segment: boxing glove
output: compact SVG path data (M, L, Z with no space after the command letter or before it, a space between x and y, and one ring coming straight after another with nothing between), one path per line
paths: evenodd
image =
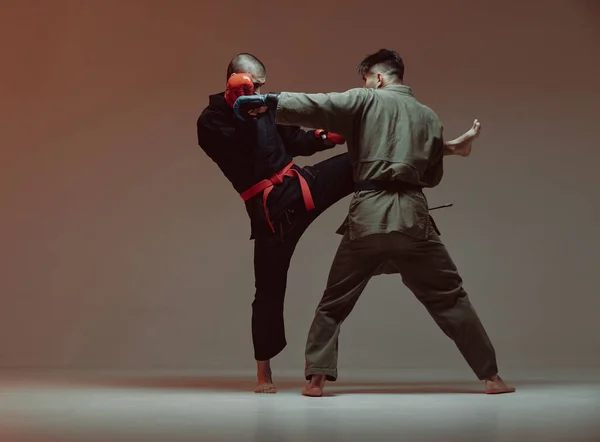
M322 139L326 144L333 145L340 145L346 142L343 136L335 133L326 131L322 129L315 130L315 137Z
M241 96L234 102L234 112L237 117L242 120L247 120L251 118L249 114L250 111L263 107L274 108L277 106L279 94L270 93L268 94L245 96Z
M252 95L254 94L254 87L253 80L250 74L244 73L237 73L230 76L227 82L225 94L225 98L228 103L232 108L237 98L241 96Z

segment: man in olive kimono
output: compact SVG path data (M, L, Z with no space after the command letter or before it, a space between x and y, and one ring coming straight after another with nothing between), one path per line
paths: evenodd
M439 237L439 233L430 215L423 189L437 186L443 177L443 124L433 111L416 100L410 87L403 84L404 62L395 51L382 49L364 59L358 67L365 86L342 93L316 94L290 93L271 94L240 97L233 106L239 118L245 119L250 111L266 106L276 108L276 121L280 124L322 128L345 136L353 168L355 192L351 201L348 216L339 231L343 236L330 270L326 289L317 309L307 339L305 377L310 381L303 391L306 396L322 396L325 380L333 381L337 379L338 338L341 325L350 313L371 277L381 274L399 273L406 286L413 292L445 334L452 339L477 377L484 382L485 393L506 393L516 391L499 377L494 348L462 285L462 280L448 252ZM477 120L472 130L480 131Z

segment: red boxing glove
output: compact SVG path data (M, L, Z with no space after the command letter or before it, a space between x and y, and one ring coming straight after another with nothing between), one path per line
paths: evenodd
M252 78L250 74L244 73L237 73L230 76L227 82L225 94L225 98L228 103L232 108L238 97L245 95L254 95L254 86Z
M315 137L319 138L326 142L328 142L333 145L340 145L346 142L343 136L338 134L326 131L322 129L315 130Z

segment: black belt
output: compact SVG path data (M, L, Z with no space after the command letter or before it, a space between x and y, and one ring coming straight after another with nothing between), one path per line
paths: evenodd
M394 181L374 180L356 181L354 188L355 191L372 190L381 190L399 193L411 190L423 191L423 187L410 184L395 180ZM430 219L432 226L438 235L442 235L434 221L430 214ZM445 205L429 208L429 211L452 206L452 204L447 204Z
M391 181L377 180L366 180L356 182L354 188L355 191L372 190L381 190L399 193L410 190L422 191L423 187L406 183L396 180Z

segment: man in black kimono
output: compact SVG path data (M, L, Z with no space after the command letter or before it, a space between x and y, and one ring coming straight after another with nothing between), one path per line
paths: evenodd
M280 353L286 345L284 322L284 299L289 265L292 255L301 236L314 219L327 208L353 191L352 166L346 153L338 155L312 166L300 167L293 163L293 156L309 156L344 143L341 137L321 131L304 131L298 127L275 125L274 112L265 112L246 123L236 119L232 109L234 98L241 93L257 93L266 80L266 68L257 58L249 54L240 54L232 60L227 70L228 86L226 92L209 96L209 104L203 111L197 122L198 144L218 166L244 200L251 224L251 237L254 241L255 300L252 304L252 332L258 379L255 392L274 393L269 360Z

